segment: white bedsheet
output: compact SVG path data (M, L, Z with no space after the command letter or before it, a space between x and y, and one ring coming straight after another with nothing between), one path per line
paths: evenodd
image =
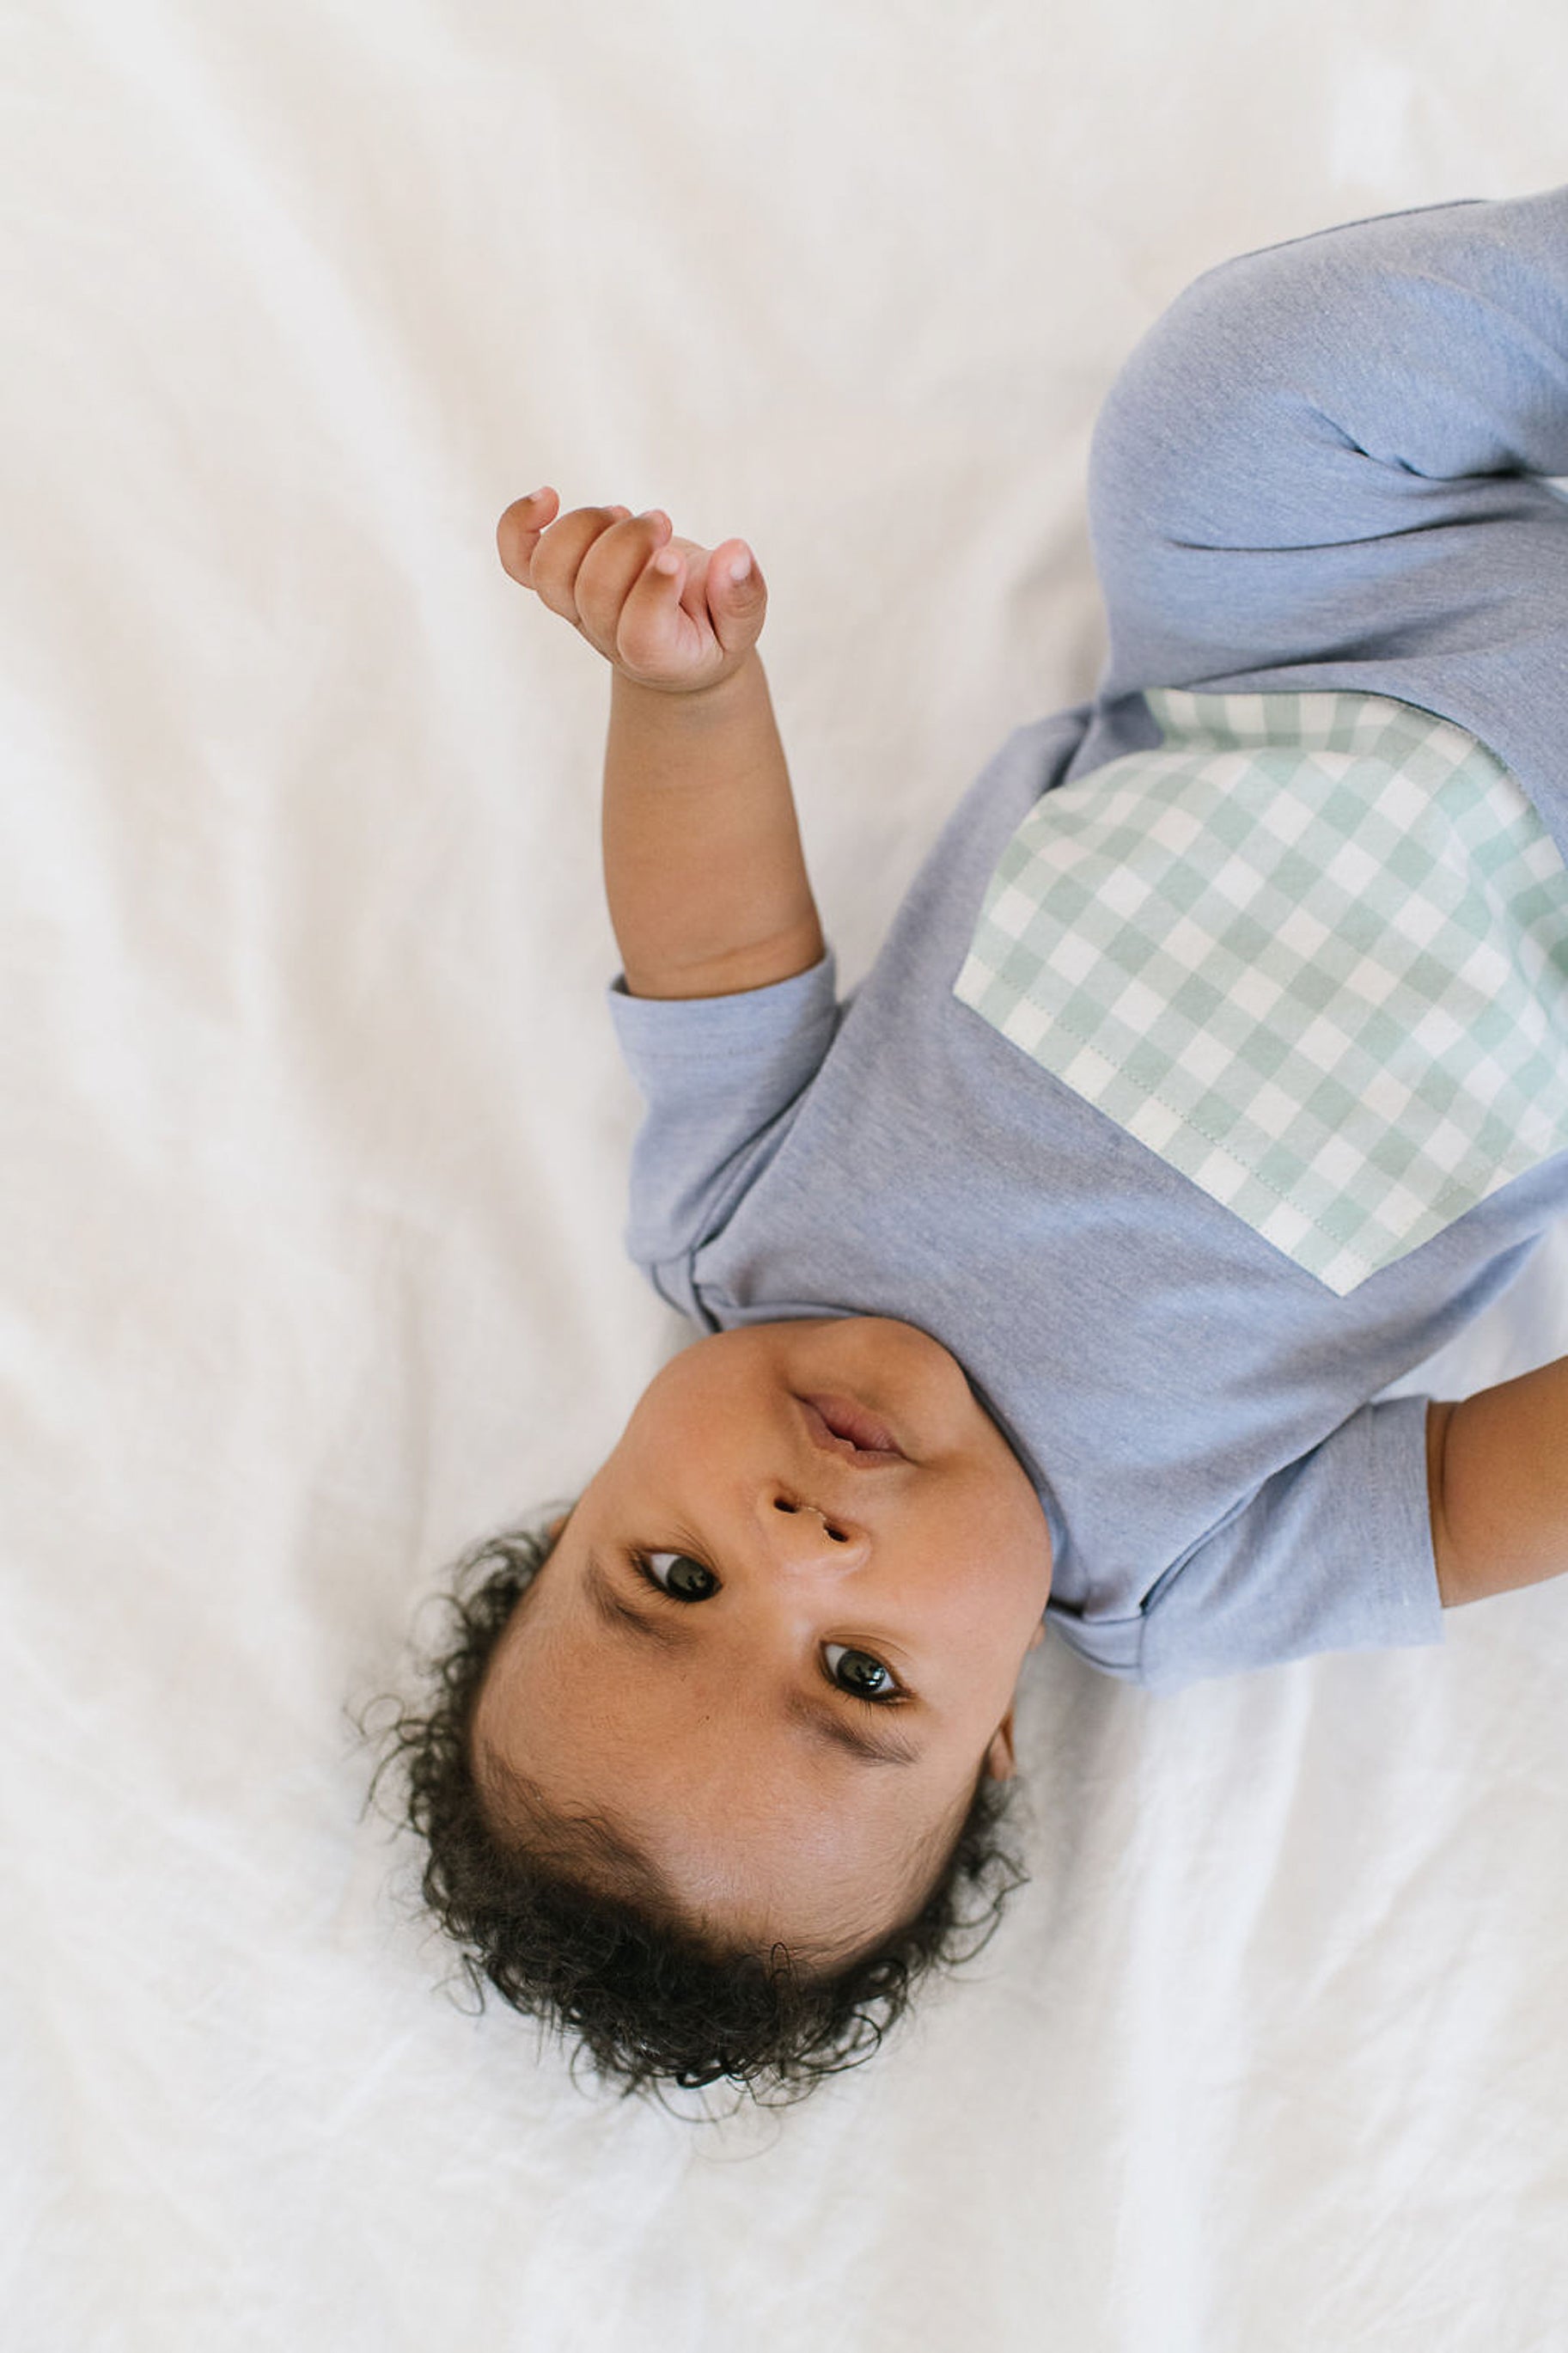
M677 1332L619 1252L632 1097L599 998L615 960L596 871L603 666L499 571L494 519L523 490L663 506L696 538L748 537L773 591L764 646L826 919L853 982L949 804L1008 730L1089 691L1102 647L1081 502L1095 406L1137 334L1200 268L1338 219L1567 176L1568 17L1550 0L1484 11L1417 0L1321 0L1314 8L938 0L605 0L578 12L518 0L19 0L4 19L4 1449L0 2329L10 2353L1532 2353L1568 2345L1568 1584L1456 1613L1442 1651L1328 1659L1152 1703L1044 1648L1022 1707L1033 1882L970 1979L930 1995L891 2052L783 2118L701 2126L586 2097L504 2009L475 2021L431 1988L443 1958L384 1889L409 1854L360 1812L367 1768L343 1713L395 1674L413 1604L470 1536L582 1480ZM1568 1249L1558 1244L1428 1385L1455 1393L1568 1348Z

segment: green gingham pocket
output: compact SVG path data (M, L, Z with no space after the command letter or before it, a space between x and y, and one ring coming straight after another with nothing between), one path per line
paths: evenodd
M1028 1055L1340 1295L1431 1238L1491 1193L1568 1145L1568 873L1521 786L1497 758L1461 729L1410 705L1355 693L1220 695L1164 691L1145 697L1165 740L1042 797L1018 828L992 878L954 995Z

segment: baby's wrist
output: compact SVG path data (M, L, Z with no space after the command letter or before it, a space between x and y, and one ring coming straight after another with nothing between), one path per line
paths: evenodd
M656 698L659 707L676 706L693 719L708 723L722 716L731 705L748 699L755 691L752 674L761 670L760 658L753 644L736 661L715 677L692 685L640 679L612 662L612 694L617 702L633 707L645 697Z

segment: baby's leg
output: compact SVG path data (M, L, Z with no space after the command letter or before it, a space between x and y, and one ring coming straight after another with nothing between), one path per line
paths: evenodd
M1179 298L1138 347L1109 396L1096 431L1090 467L1090 519L1110 630L1103 702L1149 686L1349 686L1363 663L1419 702L1429 676L1464 673L1471 709L1507 701L1555 677L1559 702L1568 666L1568 504L1531 475L1568 475L1568 186L1522 199L1450 204L1362 221L1241 257L1205 274ZM1521 631L1537 649L1520 669Z

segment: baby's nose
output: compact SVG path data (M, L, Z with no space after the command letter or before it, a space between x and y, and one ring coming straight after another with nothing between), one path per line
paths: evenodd
M851 1521L805 1501L783 1486L772 1489L767 1516L773 1520L778 1550L792 1566L824 1565L832 1567L847 1567L858 1564L866 1555L868 1540L865 1532Z

